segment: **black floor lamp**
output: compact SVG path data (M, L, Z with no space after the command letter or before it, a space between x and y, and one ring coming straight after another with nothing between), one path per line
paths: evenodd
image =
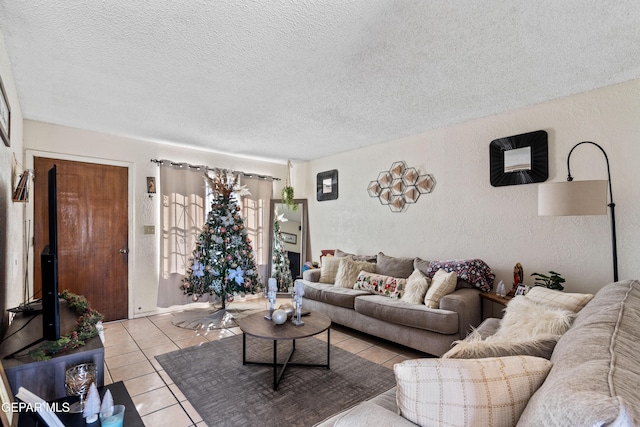
M556 182L540 184L538 188L538 215L542 216L551 215L563 216L574 215L606 215L608 206L610 210L614 282L618 280L617 251L615 216L615 204L613 200L609 162L607 154L601 146L593 142L585 141L577 144L570 150L567 160L567 167L568 173L567 182ZM570 171L570 160L573 150L583 144L591 144L597 147L604 155L606 163L608 180L574 181ZM607 185L609 194L609 203L607 203Z

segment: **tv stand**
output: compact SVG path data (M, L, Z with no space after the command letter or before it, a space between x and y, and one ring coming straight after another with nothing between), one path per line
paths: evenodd
M53 355L51 359L44 361L34 361L25 350L33 345L35 340L42 339L42 313L37 314L34 319L33 313L22 313L15 316L6 334L7 339L0 344L0 358L13 393L16 394L21 385L47 401L58 399L66 396L65 383L65 372L69 367L84 363L95 363L97 370L97 387L104 385L104 348L99 337L95 337L87 341L85 345L72 350L63 352ZM76 327L78 315L68 308L66 301L60 299L60 329L65 336ZM5 356L14 354L12 358L4 360Z

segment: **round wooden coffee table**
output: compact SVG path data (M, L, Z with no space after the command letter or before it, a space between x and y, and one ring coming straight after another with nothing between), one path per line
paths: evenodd
M304 317L304 325L298 326L289 321L282 325L276 325L271 321L265 319L265 311L253 314L241 319L238 322L240 328L243 332L243 353L242 355L243 365L267 365L273 367L273 389L277 390L278 385L285 371L288 366L319 367L330 369L330 331L331 321L329 317L319 312L311 311L308 315ZM295 343L297 339L307 338L321 333L327 330L327 355L326 364L289 363L295 349ZM246 361L246 336L248 335L262 339L273 340L273 362ZM292 348L287 357L284 363L277 363L277 342L283 340L292 340ZM278 366L282 366L280 371L278 373Z

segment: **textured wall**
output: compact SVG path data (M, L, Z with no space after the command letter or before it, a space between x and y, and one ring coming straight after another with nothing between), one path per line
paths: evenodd
M528 283L532 272L558 271L566 278L568 291L595 291L613 279L609 219L605 216L579 217L538 217L537 212L537 184L493 188L489 182L489 143L496 138L542 129L549 133L549 182L566 180L566 158L571 147L580 141L591 140L601 145L607 152L610 160L617 222L620 279L639 278L640 202L640 144L637 139L640 134L640 79L625 83L440 129L302 164L296 167L296 184L308 194L313 259L318 260L321 249L338 248L359 253L376 253L380 250L391 256L419 256L426 259L482 258L493 268L499 279L511 284L513 267L518 261L523 264ZM394 213L367 194L367 184L396 160L403 160L423 173L432 173L437 181L434 192L423 196L403 213ZM606 179L605 159L596 147L582 146L572 154L572 173L575 179ZM339 200L317 203L315 195L315 174L332 169L339 169Z
M12 194L15 180L12 178L14 173L14 157L23 165L22 114L16 92L14 81L2 34L0 32L0 75L7 95L11 110L11 146L7 147L0 140L0 308L1 312L0 323L0 336L4 335L4 326L7 320L5 308L15 307L23 301L23 287L25 274L24 259L24 204L12 202Z
M171 145L155 143L26 120L24 124L25 128L25 147L27 151L27 161L31 161L34 155L45 155L56 158L67 158L71 160L105 162L129 167L132 174L130 178L130 227L132 231L130 238L130 290L129 294L130 316L138 316L156 312L159 259L159 220L160 198L159 194L150 199L146 192L146 177L153 176L159 179L159 167L149 159L166 159L194 164L204 164L274 176L284 179L286 172L286 165L258 161L197 150ZM156 225L156 235L144 235L143 225Z

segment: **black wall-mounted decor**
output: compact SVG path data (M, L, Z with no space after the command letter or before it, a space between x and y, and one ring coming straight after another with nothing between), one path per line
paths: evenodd
M317 201L336 200L338 197L338 170L332 170L324 172L317 174Z
M490 184L495 187L543 182L548 178L548 136L546 131L541 130L533 132L497 139L490 143Z

